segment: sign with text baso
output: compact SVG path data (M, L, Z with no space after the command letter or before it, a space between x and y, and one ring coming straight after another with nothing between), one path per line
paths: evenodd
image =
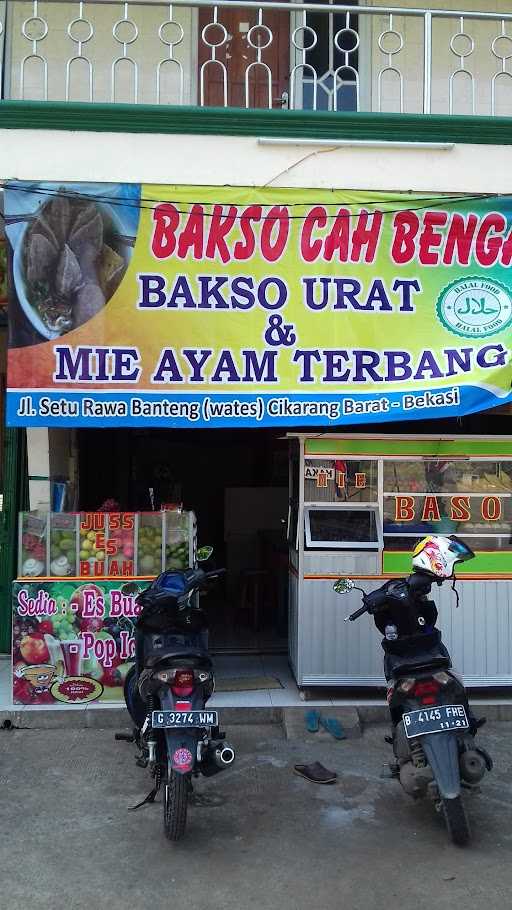
M453 416L485 409L512 400L509 342L512 325L512 202L506 197L463 198L318 190L172 186L23 184L11 182L5 194L10 282L7 422L19 426L195 426L328 425Z

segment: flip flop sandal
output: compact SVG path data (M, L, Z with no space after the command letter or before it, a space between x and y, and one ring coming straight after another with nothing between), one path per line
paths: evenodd
M304 765L300 764L294 766L294 773L312 782L320 784L334 784L337 779L337 774L321 765L321 764L317 762L310 765Z
M319 731L320 717L320 713L315 710L309 710L305 715L305 720L307 731L311 733L315 733Z
M325 718L321 716L320 718L320 722L326 731L330 733L333 737L338 740L342 740L346 738L346 735L341 724L337 719L333 718Z

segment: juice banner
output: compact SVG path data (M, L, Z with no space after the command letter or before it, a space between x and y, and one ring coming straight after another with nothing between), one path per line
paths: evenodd
M512 400L509 342L512 325L512 201L507 197L458 197L294 189L171 186L23 184L11 182L5 194L9 254L10 320L7 415L10 426L181 426L334 425L455 416L496 406Z
M92 582L68 581L14 582L12 595L13 611L13 704L38 705L80 704L96 701L122 702L124 681L134 659L134 623L138 610L134 598L150 583L138 580L96 581Z

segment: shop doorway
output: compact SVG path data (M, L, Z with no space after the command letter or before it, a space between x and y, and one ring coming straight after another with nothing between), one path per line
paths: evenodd
M141 511L157 510L165 503L180 503L197 514L198 543L213 545L215 565L227 567L226 578L205 599L210 621L211 650L220 653L286 653L288 640L288 546L286 536L288 504L288 443L274 431L212 430L116 430L84 430L79 432L80 482L80 508L95 510L108 498L116 499L122 509ZM97 459L101 451L101 470Z

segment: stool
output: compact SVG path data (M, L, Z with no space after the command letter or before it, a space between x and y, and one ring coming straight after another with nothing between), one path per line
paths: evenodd
M267 595L269 584L269 574L268 570L253 569L255 570L244 570L241 574L241 593L239 605L239 610L252 613L252 624L254 629L258 629L260 598Z

